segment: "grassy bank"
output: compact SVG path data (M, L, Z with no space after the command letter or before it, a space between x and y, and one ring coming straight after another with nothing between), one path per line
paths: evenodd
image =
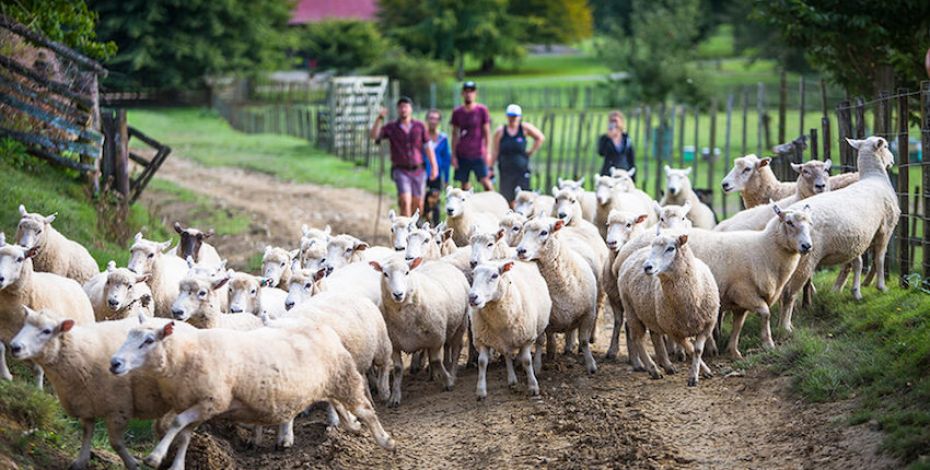
M812 309L796 316L798 327L792 339L775 350L748 359L746 364L763 364L777 373L792 376L795 392L810 402L822 402L855 399L856 407L849 424L870 423L884 432L884 439L881 449L915 468L930 468L930 296L916 289L906 290L898 288L895 279L888 283L893 287L882 295L873 288L864 289L865 301L856 302L848 292L836 293L829 291L835 276L832 271L818 274L815 280L818 290Z
M285 180L328 185L338 187L355 187L377 192L377 176L369 169L356 166L316 148L308 141L290 136L267 134L244 134L233 129L217 114L204 108L179 108L172 109L130 110L128 118L130 125L137 127L149 135L172 147L173 153L207 166L232 166L269 174Z

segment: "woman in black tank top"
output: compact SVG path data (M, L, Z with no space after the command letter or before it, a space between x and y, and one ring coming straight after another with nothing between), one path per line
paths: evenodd
M510 105L507 109L508 123L497 130L494 136L494 151L492 157L492 166L494 161L498 162L500 176L499 191L513 207L516 187L526 190L530 189L530 176L529 159L538 149L545 139L542 133L533 125L521 122L522 111L518 105ZM527 136L534 138L532 148L527 152Z

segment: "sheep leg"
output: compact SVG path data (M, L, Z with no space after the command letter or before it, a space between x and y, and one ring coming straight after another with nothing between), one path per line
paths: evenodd
M94 428L94 419L85 419L81 419L83 430L82 442L78 457L69 467L70 470L77 470L86 468L91 456L91 447Z
M411 362L410 364L409 371L411 375L415 375L419 373L424 367L424 360L426 355L424 350L419 350L414 352L411 358Z
M372 404L362 396L356 393L355 400L355 405L352 410L354 415L367 427L372 434L378 445L387 450L392 450L396 447L394 441L389 434L385 431L378 418Z
M578 330L578 340L584 359L587 371L591 374L595 374L597 367L590 348L590 340L596 316L596 306L582 318L581 324Z
M832 288L833 291L836 292L842 291L845 285L849 275L850 271L850 264L844 264L839 272Z
M884 230L880 230L877 234L875 240L873 241L874 251L873 268L876 278L876 287L879 291L884 292L887 290L886 284L885 267L885 258L890 238L890 233L884 233Z
M652 379L659 379L663 377L658 368L646 351L645 344L645 336L646 330L644 325L639 320L633 320L629 322L631 326L632 339L636 352L636 354L644 364L644 370L648 371Z
M457 371L462 348L463 341L465 337L466 330L470 331L466 321L464 321L452 336L449 348L450 354L447 368L451 377L452 377L453 383L457 376ZM469 343L471 346L471 340L469 337Z
M443 386L444 391L451 391L454 384L454 379L447 371L442 361L442 352L443 348L441 346L430 350L430 369L434 380L438 380Z
M340 427L341 423L340 417L335 407L331 401L327 405L327 425L331 427ZM257 428L260 429L260 427Z
M706 335L698 335L693 345L691 341L688 337L679 342L683 347L691 359L692 363L689 374L688 387L698 386L699 376L702 369L700 365L704 364L702 359L704 344L706 340Z
M532 344L527 344L521 349L520 356L521 363L527 375L527 387L531 396L539 396L539 385L534 373L533 362L531 356L531 352Z
M294 440L293 424L295 420L291 419L286 422L279 425L277 441L276 442L276 448L281 449L289 448L293 446Z
M393 407L399 406L402 396L401 391L403 371L403 363L400 349L396 344L392 353L393 361L393 369L394 375L391 393L388 406Z
M169 470L184 470L185 467L186 453L190 443L193 433L191 429L185 429L178 437L178 444L176 447L176 452L175 457Z
M33 364L33 367L35 375L36 385L39 390L43 390L44 386L44 371L41 366L37 364Z
M467 341L468 351L467 355L466 368L476 364L478 356L478 352L474 343L474 335L470 326L471 324L471 317L469 313L466 317L465 332L467 337Z
M544 335L539 335L535 341L534 364L535 373L539 373L542 368L542 357L543 343L545 339Z
M631 338L629 322L625 322L624 326L624 330L628 355L628 361L631 365L634 371L644 371L646 370L641 359L640 358Z
M377 386L379 398L381 402L387 402L390 397L390 377L391 367L390 360L386 361L382 361L382 363L379 367Z
M565 342L563 350L563 354L568 355L573 354L575 347L576 341L576 337L577 329L573 329L565 334Z
M747 312L743 310L737 310L733 312L732 319L732 329L728 345L728 354L734 359L742 359L742 356L738 348L740 335L742 329L747 315Z
M200 422L206 413L201 409L201 405L197 404L189 408L175 417L172 421L162 438L153 450L143 461L148 467L158 468L160 465L176 436L188 426L196 422Z
M556 354L556 347L555 334L547 330L546 335L546 359L549 361L554 361Z
M792 317L795 301L800 290L809 278L810 279L816 266L811 262L802 257L802 260L789 280L782 293L781 329L789 335L793 330L791 319Z
M127 469L134 470L139 466L134 457L130 454L124 443L124 435L126 427L126 420L121 418L106 420L109 442L111 446L118 454Z
M507 375L507 380L508 386L512 389L517 386L517 378L514 370L513 363L513 355L508 351L501 354L504 358L506 367Z
M856 300L862 300L861 287L861 277L863 262L861 255L853 260L850 264L852 265L853 273L853 284L851 292Z
M613 306L612 310L613 314L613 329L611 333L611 341L608 350L606 354L606 358L612 360L616 359L619 348L619 337L621 328L624 326L624 320L622 308L617 308L617 306ZM627 344L629 352L629 341ZM626 339L629 339L628 334Z
M770 311L768 305L763 304L757 307L754 311L760 316L761 326L761 336L763 349L774 349L775 344L772 338L770 323Z
M9 381L13 379L13 378L7 364L5 353L6 348L3 342L0 342L0 379Z
M486 375L489 358L489 352L487 347L483 345L477 346L478 352L478 377L476 389L476 393L478 401L483 400L487 397L487 387L486 383L487 379Z
M663 336L654 331L650 331L650 336L659 365L664 369L667 374L671 375L676 373L676 370L670 360L668 355L667 346Z
M329 399L330 406L330 410L334 411L339 416L336 420L340 428L351 433L359 433L361 430L361 424L356 419L348 410L344 404L337 399Z

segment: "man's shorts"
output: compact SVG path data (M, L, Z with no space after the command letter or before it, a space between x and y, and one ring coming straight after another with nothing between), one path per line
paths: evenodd
M416 170L410 170L395 168L392 171L392 177L397 187L398 194L410 194L415 198L422 198L424 193L424 189L427 177L426 172L424 168L420 168Z
M479 157L475 159L468 159L458 158L458 167L455 171L454 179L461 183L469 182L469 174L474 173L477 180L480 180L488 176L488 171L484 157Z

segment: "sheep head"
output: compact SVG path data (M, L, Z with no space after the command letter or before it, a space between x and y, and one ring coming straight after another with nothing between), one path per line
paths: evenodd
M23 326L10 343L10 349L13 357L20 360L34 359L45 354L56 354L59 346L58 338L72 329L75 324L74 320L69 319L61 320L46 311L35 311L27 306L23 306Z
M726 175L722 181L722 189L726 192L740 191L744 189L760 170L771 162L771 158L760 158L752 153L743 157L735 158L734 165L730 172Z

